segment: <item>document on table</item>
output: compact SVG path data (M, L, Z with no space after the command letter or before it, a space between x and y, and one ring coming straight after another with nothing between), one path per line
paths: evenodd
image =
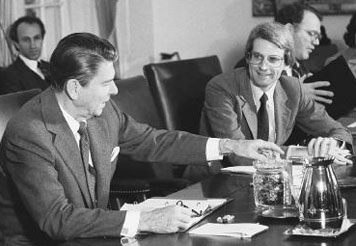
M179 205L188 207L196 212L195 216L191 218L191 220L187 229L188 229L200 221L215 210L230 200L226 199L210 199L198 200L178 199L174 199L162 197L155 198L151 198L146 200L141 203L135 204L129 204L125 203L121 208L121 210L127 210L150 211L159 208L172 205Z
M268 229L268 226L261 225L257 223L236 223L228 224L212 223L208 223L201 226L190 231L189 232L189 233L199 235L209 235L228 236L244 238L249 238Z

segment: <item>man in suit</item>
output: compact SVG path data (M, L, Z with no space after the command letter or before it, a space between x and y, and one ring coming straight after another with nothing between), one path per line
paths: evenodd
M74 33L61 40L51 56L52 86L28 102L9 123L1 143L0 202L0 235L7 242L29 241L51 246L51 240L67 240L72 238L133 236L138 231L147 231L161 233L175 232L186 228L192 214L191 210L178 206L171 206L147 212L137 212L111 211L107 209L110 180L116 168L116 156L120 147L120 152L138 160L144 161L192 164L203 164L210 160L219 159L226 154L236 154L255 159L267 159L261 153L266 150L282 153L281 149L275 144L259 140L255 141L219 139L208 138L179 131L156 130L144 124L139 124L120 110L109 97L118 93L113 79L115 75L113 63L117 58L116 50L109 42L92 34L84 33Z
M332 98L334 95L332 91L325 89L330 85L330 81L318 81L307 83L303 83L306 78L312 75L308 69L304 64L304 61L309 59L310 55L315 48L315 47L319 45L321 37L321 27L322 15L315 9L309 5L298 3L292 3L284 6L275 14L275 21L285 25L291 29L293 37L296 61L293 66L286 68L287 75L297 77L302 83L302 87L306 94L317 102L325 104L332 104ZM295 127L290 137L287 142L289 144L303 144L311 138L298 127Z
M292 36L289 28L278 23L265 23L255 27L250 33L247 43L245 53L249 68L244 67L236 69L232 72L224 73L213 78L207 85L202 116L202 128L208 129L209 136L236 139L261 139L275 143L279 145L284 145L290 134L295 124L299 126L306 132L316 137L308 143L308 153L313 156L320 156L335 155L338 162L352 163L342 156L338 145L341 140L351 145L352 138L349 132L339 123L333 120L326 112L322 106L306 95L299 82L295 77L281 76L283 70L295 62ZM197 180L201 179L203 173L207 174L213 170L218 170L221 166L217 168L213 166L209 169L204 166L205 172L197 167L189 166L190 171L186 173L186 177ZM236 165L243 163L242 159L232 155L229 159L231 164Z
M11 25L10 32L10 37L19 54L17 58L5 71L2 84L0 86L0 94L4 94L13 92L38 88L45 90L50 84L49 67L49 63L39 59L42 52L43 41L45 34L45 26L39 18L30 16L25 16L18 19Z

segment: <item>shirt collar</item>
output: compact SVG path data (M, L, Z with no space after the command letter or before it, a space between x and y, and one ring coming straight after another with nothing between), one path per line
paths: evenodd
M78 134L79 127L80 125L78 121L76 120L66 111L64 109L61 105L62 104L58 103L64 117L66 121L74 135Z
M27 58L21 54L19 54L20 59L24 62L26 66L28 66L31 70L35 71L37 70L37 66L38 62L37 60L31 60Z
M251 87L254 100L255 104L256 105L260 105L260 99L264 92L267 95L268 99L267 103L272 102L273 102L273 96L277 82L278 81L274 82L274 83L269 90L265 92L260 88L254 85L251 80Z

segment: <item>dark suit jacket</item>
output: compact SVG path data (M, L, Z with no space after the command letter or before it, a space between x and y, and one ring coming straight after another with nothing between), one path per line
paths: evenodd
M204 104L201 121L201 129L202 133L213 137L237 139L257 139L257 110L253 98L249 77L245 68L238 68L232 72L219 75L215 77L207 84ZM316 103L303 93L300 82L295 77L282 76L276 86L274 94L275 117L276 139L275 143L279 145L284 145L296 124L304 131L314 136L333 137L344 140L348 143L352 144L352 136L342 125L331 118L320 104ZM228 159L234 165L247 165L242 159L235 156ZM196 169L199 167L188 167L188 169ZM197 174L202 173L200 170Z
M18 57L15 62L10 65L10 66L6 68L3 74L2 82L0 85L0 94L5 94L20 91L32 89L37 88L44 90L50 85L49 79L43 80L39 75L34 72ZM42 61L43 66L49 71L49 62Z
M27 103L8 125L1 144L1 166L3 171L0 175L0 229L6 240L13 240L16 236L27 239L42 238L64 239L108 236L119 237L125 217L125 212L119 211L111 211L107 209L110 181L116 168L116 161L110 162L111 155L113 148L117 146L122 147L120 153L130 155L133 159L157 162L182 163L189 164L206 162L206 137L176 131L156 130L147 125L138 123L129 116L121 112L113 101L109 101L100 116L88 120L88 129L91 142L91 153L97 172L97 194L98 204L96 208L92 205L78 146L72 133L61 112L52 88L49 88Z

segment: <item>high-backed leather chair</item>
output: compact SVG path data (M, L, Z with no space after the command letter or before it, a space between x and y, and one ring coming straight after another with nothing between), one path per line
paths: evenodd
M121 202L126 200L129 201L133 199L141 200L148 196L164 196L186 187L189 183L188 180L180 179L174 177L172 168L169 163L149 163L134 161L127 156L119 155L118 162L118 166L111 184L111 195L121 198ZM146 80L143 76L137 76L131 78L115 81L119 91L118 95L112 97L122 112L125 112L139 122L144 123L159 129L163 129L163 123L159 116Z
M31 89L33 90L24 91L2 95L0 97L0 140L1 140L8 122L22 106L25 103L30 99L42 91L39 89Z
M210 56L198 58L161 63L149 64L144 66L144 73L147 79L156 104L163 119L165 128L172 130L182 130L194 133L198 133L200 116L204 101L206 84L214 76L222 73L221 65L217 56Z

